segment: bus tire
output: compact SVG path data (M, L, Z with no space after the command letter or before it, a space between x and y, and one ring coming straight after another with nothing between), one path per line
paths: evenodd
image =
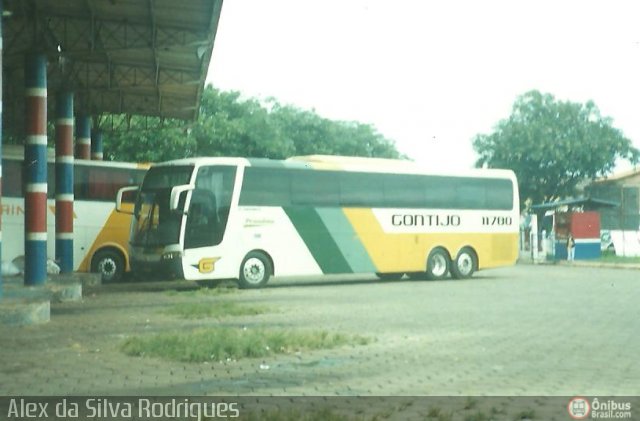
M239 273L239 287L245 289L255 289L260 288L266 285L273 272L271 260L263 253L258 251L253 251L248 253L242 261Z
M451 268L451 274L453 278L458 279L467 279L471 277L477 268L478 263L476 253L469 247L463 247L458 253L455 259L452 263Z
M125 271L125 261L123 255L118 251L111 249L105 249L97 252L92 259L91 270L92 272L101 274L102 283L116 282L121 280Z
M450 263L450 259L448 253L442 248L437 248L432 250L427 259L426 270L426 275L427 279L434 280L439 280L444 279L447 275L449 271Z

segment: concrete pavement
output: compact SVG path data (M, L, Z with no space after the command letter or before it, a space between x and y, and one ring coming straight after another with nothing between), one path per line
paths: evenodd
M88 287L81 303L52 303L50 324L22 327L0 326L0 379L0 395L273 395L277 396L402 395L519 395L636 395L640 389L640 369L636 355L640 345L639 275L633 271L560 265L518 265L512 268L481 272L473 280L429 282L403 281L383 282L367 277L342 281L338 278L309 281L275 280L267 289L219 295L184 293L195 285L183 282L146 282ZM124 339L131 336L218 326L326 330L365 335L374 339L373 344L320 351L308 351L259 359L184 363L124 355L119 348ZM207 302L213 305L223 300L268 306L272 311L262 315L193 320L180 319L167 313L166 309L179 302Z

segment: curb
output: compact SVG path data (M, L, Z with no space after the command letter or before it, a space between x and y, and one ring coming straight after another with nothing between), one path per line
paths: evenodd
M519 260L516 264L533 265L553 265L569 267L598 268L623 269L640 270L640 263L612 263L602 262L580 261L576 261L570 262L562 260L552 261L543 261L523 260Z

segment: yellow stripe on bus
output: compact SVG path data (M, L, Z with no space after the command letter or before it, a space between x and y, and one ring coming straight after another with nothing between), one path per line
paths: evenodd
M371 258L378 272L415 272L424 271L428 254L433 248L440 246L446 248L453 259L462 247L471 245L479 256L479 269L514 264L517 258L518 233L467 233L427 234L385 233L371 209L355 208L345 208L344 212Z

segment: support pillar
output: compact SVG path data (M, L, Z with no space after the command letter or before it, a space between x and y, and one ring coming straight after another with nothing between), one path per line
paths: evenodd
M25 192L25 263L24 284L29 285L42 285L46 282L47 244L47 102L46 55L37 53L27 55L25 65L25 77L26 131L24 181L26 185Z
M91 159L90 155L91 141L91 117L84 115L79 115L76 119L76 158L79 159L87 160Z
M55 166L56 201L55 214L56 220L55 224L56 230L55 251L56 259L59 264L61 273L72 273L74 268L73 255L73 229L74 187L73 170L74 163L73 146L73 96L71 92L62 91L57 93L56 100L56 106L55 147L56 151Z
M3 0L0 0L0 208L1 210L2 184L2 164L1 166L2 158L2 97L3 99L2 87L3 77L2 72L3 66L2 62L3 50L2 25L3 4ZM3 294L2 264L2 232L1 228L2 226L1 217L2 213L0 211L0 300L2 300Z
M103 135L102 130L98 128L94 128L91 132L91 160L103 160Z

